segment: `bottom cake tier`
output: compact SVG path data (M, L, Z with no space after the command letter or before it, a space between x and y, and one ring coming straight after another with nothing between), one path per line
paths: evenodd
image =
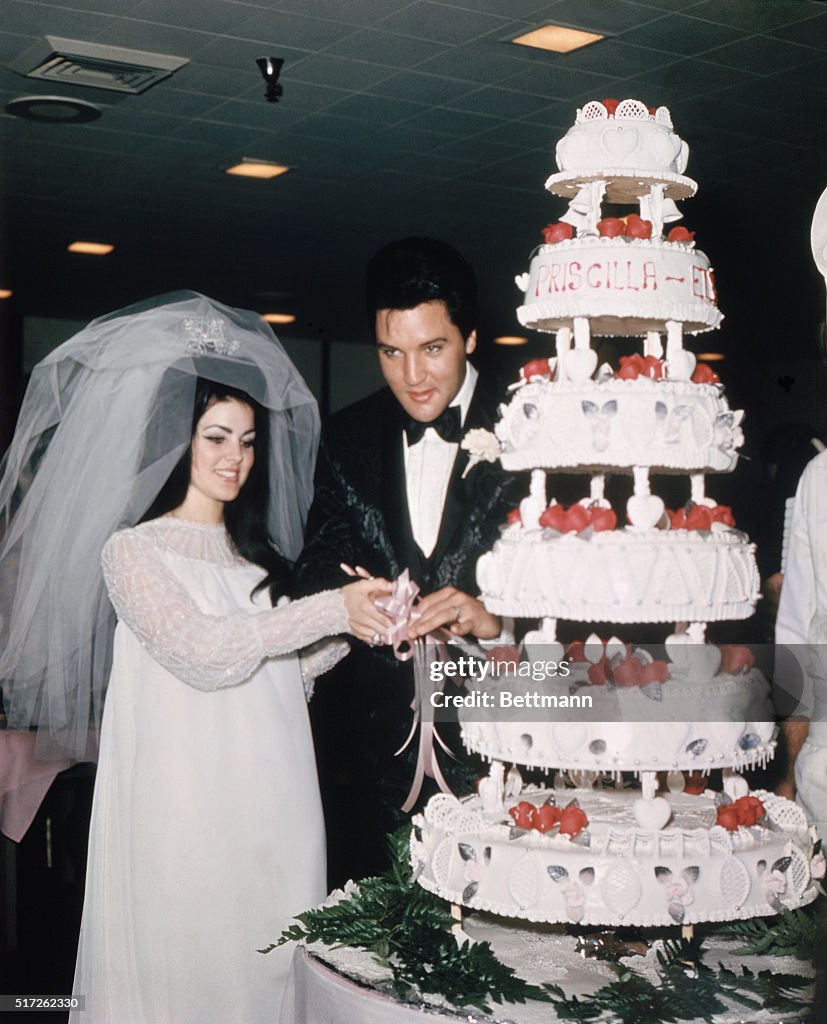
M770 915L811 902L818 893L817 875L821 875L825 860L820 851L814 860L815 835L797 804L760 790L755 793L766 811L761 823L730 830L718 824L714 795L668 794L672 818L664 829L645 829L639 825L633 808L640 791L552 790L529 788L518 798L539 808L548 800L566 804L575 799L588 820L584 830L574 837L517 828L507 810L519 800L511 798L500 811L487 811L477 795L460 801L446 794L436 795L413 821L410 855L418 883L449 901L503 916L541 922L569 922L605 926L659 926L730 920Z

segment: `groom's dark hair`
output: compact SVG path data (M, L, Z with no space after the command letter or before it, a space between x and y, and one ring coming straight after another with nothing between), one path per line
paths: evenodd
M450 317L465 339L478 326L479 306L476 278L472 267L453 247L439 240L421 237L410 237L389 243L378 250L368 263L366 286L366 310L370 329L374 327L376 312L382 309L411 309L425 302L443 301Z

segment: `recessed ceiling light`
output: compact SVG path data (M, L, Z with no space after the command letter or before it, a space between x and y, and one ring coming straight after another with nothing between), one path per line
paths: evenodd
M0 300L9 298L13 295L13 291L9 289L0 289Z
M506 346L518 346L526 344L528 341L528 337L518 336L501 336L494 339L495 344Z
M102 114L101 108L85 100L68 97L37 95L17 97L7 103L5 109L7 113L28 120L43 123L66 124L77 124L97 120Z
M713 352L707 352L697 354L697 360L707 362L723 361L726 357L723 353Z
M114 250L114 245L106 243L102 243L85 241L75 241L68 246L68 252L96 255L106 255L110 253Z
M603 35L552 25L548 25L527 33L511 40L516 44L561 53L568 53L603 39Z
M244 158L242 162L226 169L226 174L264 179L270 179L286 173L290 168L284 165L280 165L272 162Z
M263 319L267 322L273 324L289 324L295 322L297 316L287 313L263 313Z

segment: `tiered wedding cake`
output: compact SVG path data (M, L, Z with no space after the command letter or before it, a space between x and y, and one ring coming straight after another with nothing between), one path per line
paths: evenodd
M752 793L735 769L768 761L776 743L766 684L745 647L706 644L705 623L751 616L760 587L752 545L736 527L730 510L706 496L706 474L735 468L742 413L731 411L717 377L684 348L684 335L716 328L720 322L711 266L686 229L667 225L681 216L674 201L693 195L697 185L684 175L688 147L674 132L668 110L626 100L587 103L556 149L559 172L548 178L547 189L572 201L560 222L549 225L519 284L526 298L517 315L525 326L556 333L556 356L525 365L496 430L500 461L506 470L531 470L530 492L513 513L493 549L478 563L478 579L486 606L497 614L543 620L524 640L527 659L557 665L569 657L568 675L489 674L476 688L475 708L461 711L464 744L493 762L475 797L435 796L414 822L410 853L421 884L451 901L511 917L601 925L664 925L763 916L812 901L823 857L813 861L814 836L798 806L764 791ZM565 651L555 638L557 621L674 624L661 659L613 637L591 636ZM617 371L599 365L593 337L643 336L642 352L622 358ZM547 470L584 474L584 499L568 509L555 502ZM651 487L651 477L665 473L689 476L685 506L670 512ZM612 508L603 493L606 472L631 472L635 489L624 510ZM524 788L516 764L559 771L555 788ZM553 711L582 695L593 697L587 714ZM634 204L636 210L622 218L602 216L602 203ZM705 775L723 768L724 793L705 792ZM623 771L642 788L624 789ZM562 788L563 769L579 788ZM593 788L608 777L616 788Z

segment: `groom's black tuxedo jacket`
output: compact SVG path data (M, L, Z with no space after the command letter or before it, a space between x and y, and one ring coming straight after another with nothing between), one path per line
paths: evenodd
M317 465L314 500L309 516L304 549L294 569L294 593L299 596L347 583L339 563L362 566L375 576L393 579L407 567L424 596L448 584L473 595L479 594L475 576L478 557L491 548L508 513L525 493L527 484L503 472L498 464L479 462L463 477L470 455L460 446L447 492L438 539L432 555L426 559L413 539L408 511L403 448L404 411L387 387L332 416L325 426ZM338 763L334 770L350 772L362 787L370 787L380 778L388 790L388 804L401 805L413 771L410 758L394 759L393 754L407 734L411 722L412 676L410 665L398 662L388 647L373 649L351 640L353 649L332 684L349 690L348 700L337 705L336 733L348 738L343 745L349 765ZM474 428L492 429L497 416L498 396L480 374L463 427L463 434ZM331 752L317 729L321 764Z

